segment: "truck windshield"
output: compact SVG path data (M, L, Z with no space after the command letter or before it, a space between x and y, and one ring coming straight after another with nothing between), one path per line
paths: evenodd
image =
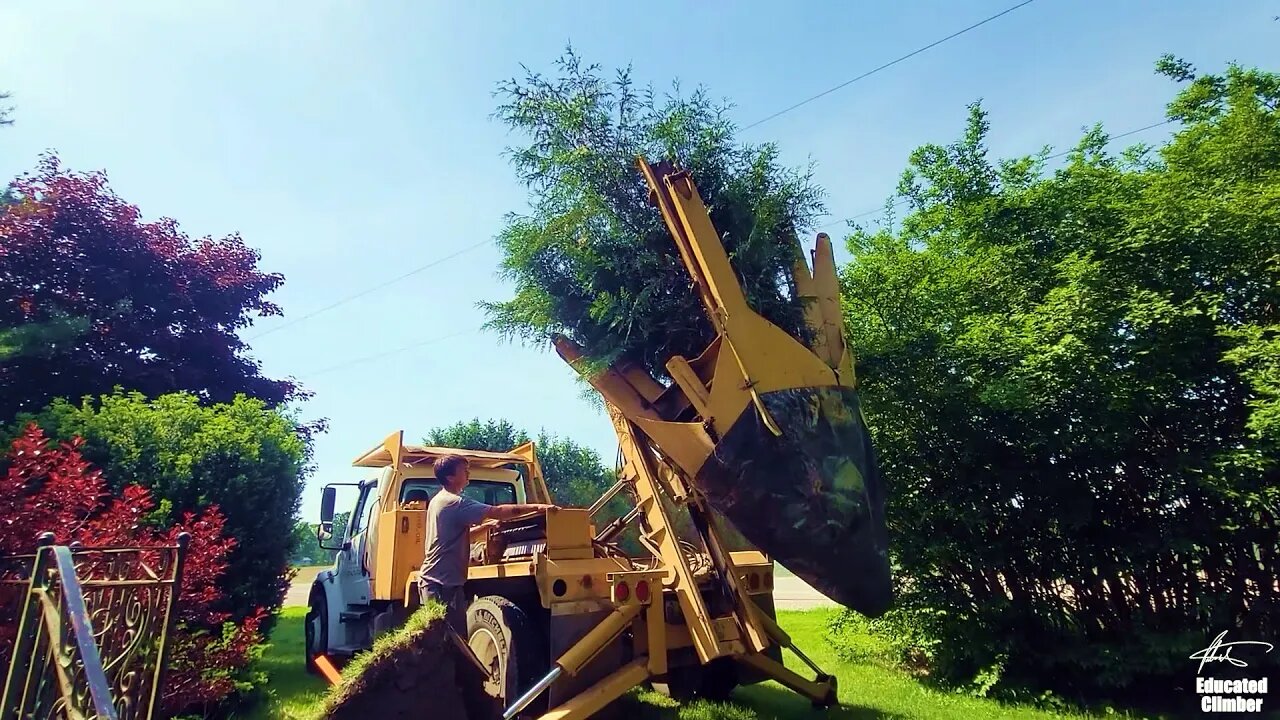
M515 487L510 483L497 481L471 480L461 495L489 505L513 504L516 502ZM403 482L401 498L401 504L417 501L421 502L424 508L426 504L442 487L435 478L408 478Z

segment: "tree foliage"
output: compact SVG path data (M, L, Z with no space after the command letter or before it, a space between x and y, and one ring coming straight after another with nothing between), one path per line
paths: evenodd
M299 521L294 524L289 562L295 566L306 566L329 565L336 559L337 551L321 547L317 532L318 524L305 521ZM325 540L326 544L333 545L339 543L345 534L350 515L349 511L335 513L332 524L332 537Z
M336 552L320 547L317 535L317 524L305 521L296 521L291 536L292 543L289 556L289 562L295 566L305 566L326 565L333 562Z
M666 359L675 353L694 358L714 337L688 273L635 165L636 156L672 161L691 171L747 293L761 313L791 332L803 332L802 309L790 299L790 269L800 250L795 236L821 212L820 191L811 183L809 174L780 167L776 147L736 144L726 106L713 103L702 89L685 98L678 90L666 97L636 87L627 69L608 81L595 65L585 66L570 48L557 62L554 78L535 73L500 85L498 118L527 137L527 144L507 151L518 176L531 192L531 213L511 215L497 240L504 253L503 274L516 285L515 298L485 304L491 329L539 343L560 332L582 345L593 364L627 358L663 378Z
M541 432L536 439L504 419L490 419L482 422L477 418L472 420L434 429L428 433L425 443L436 446L496 452L505 452L532 440L547 483L556 502L567 507L588 507L616 481L616 474L606 467L595 452L566 438L561 438Z
M55 439L83 438L82 453L91 462L105 471L111 492L120 492L127 482L147 488L159 503L152 520L164 526L185 514L216 506L224 516L228 534L239 541L227 557L227 570L221 582L224 593L218 607L239 620L264 608L271 613L280 607L288 585L289 555L292 545L292 520L298 508L309 450L296 421L258 400L237 396L230 402L205 407L190 393L170 394L149 401L139 393L117 392L75 405L60 399L39 415L27 415L19 422L34 421Z
M939 643L931 649L936 674L953 681L998 676L1005 686L1033 685L1071 693L1162 693L1188 682L1187 657L1226 628L1239 638L1264 638L1280 621L1274 569L1279 567L1280 431L1280 75L1232 66L1225 74L1197 76L1188 64L1165 57L1159 71L1187 84L1167 109L1183 126L1165 146L1109 154L1100 127L1087 133L1062 167L1048 173L1044 154L995 162L986 157L987 116L980 106L971 107L966 135L948 146L927 145L914 152L899 188L914 210L895 230L857 231L848 241L854 259L843 271L847 324L859 356L861 393L891 489L889 513L903 604Z
M170 218L144 223L138 209L113 194L102 173L69 173L53 155L44 157L37 170L11 183L11 202L0 203L0 418L8 419L23 411L36 412L56 398L98 396L120 386L152 396L187 390L210 402L228 402L240 392L276 405L301 395L291 382L263 378L255 361L241 354L245 347L235 333L250 323L252 314L278 315L278 308L264 299L283 279L257 269L258 255L237 236L193 241Z
M254 677L248 669L263 641L259 628L267 613L260 607L236 621L220 609L229 554L237 548L237 539L228 530L218 506L210 504L201 514L185 513L162 529L147 520L155 505L150 492L137 484L127 484L113 489L100 471L82 457L80 438L54 446L38 427L30 423L12 443L0 469L0 555L23 555L35 552L38 535L52 531L58 544L80 543L88 547L154 547L174 544L180 532L189 532L191 537L183 572L164 685L160 694L161 712L166 717L220 703ZM0 584L0 667L8 667L17 630L18 588Z

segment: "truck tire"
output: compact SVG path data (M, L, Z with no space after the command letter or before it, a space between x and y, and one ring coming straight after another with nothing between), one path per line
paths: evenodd
M542 637L536 626L520 608L506 598L491 595L476 598L467 609L467 641L480 663L490 669L491 679L485 683L485 691L500 701L505 709L546 674L548 667L546 639ZM525 710L536 715L545 709L546 692Z
M321 674L315 662L316 656L327 652L328 646L328 631L327 600L324 590L317 585L313 587L310 595L308 611L304 619L304 642L305 666L308 673L316 675Z
M729 699L732 693L739 685L738 668L735 660L729 657L721 657L705 665L693 664L670 668L664 682L650 682L651 686L656 692L679 702L686 702L698 698L714 701L724 701Z
M724 701L729 699L733 691L738 685L738 663L730 657L721 657L713 660L702 668L698 691L699 695L707 700L718 701Z

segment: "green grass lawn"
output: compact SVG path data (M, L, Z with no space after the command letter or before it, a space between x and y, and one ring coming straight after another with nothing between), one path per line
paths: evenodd
M1047 712L1031 708L1006 706L988 700L938 692L927 688L903 672L873 665L839 662L825 640L825 623L831 609L799 612L779 611L779 622L811 659L838 678L841 706L824 712L812 709L808 701L771 682L736 690L732 702L720 704L697 702L680 707L653 691L638 691L624 701L633 704L623 716L648 720L722 720L818 718L846 719L901 718L1001 718L1018 719L1088 717ZM267 687L271 699L248 714L237 715L246 720L311 720L318 712L327 686L320 680L307 674L303 666L303 607L286 607L259 666L271 677ZM813 676L802 663L787 651L785 664L808 677Z
M306 607L286 607L281 612L278 623L273 632L271 641L258 663L258 668L270 677L266 687L268 700L247 713L238 713L235 717L247 720L310 720L317 715L328 686L323 680L307 673L304 666L304 618L307 611Z

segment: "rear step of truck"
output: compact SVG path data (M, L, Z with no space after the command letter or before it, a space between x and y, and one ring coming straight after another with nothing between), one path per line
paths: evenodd
M344 611L340 613L339 617L340 623L361 623L367 621L375 614L372 608L363 608L358 610Z

